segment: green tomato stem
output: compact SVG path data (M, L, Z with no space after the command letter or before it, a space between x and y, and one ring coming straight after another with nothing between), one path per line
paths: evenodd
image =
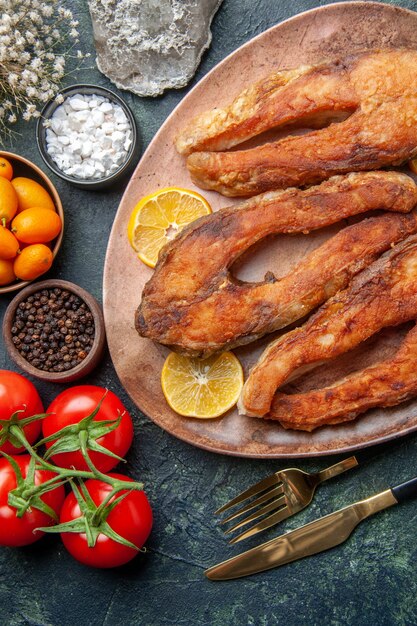
M53 472L63 478L76 477L88 479L92 478L96 477L90 472L72 469L70 470L52 464L40 457L27 440L24 434L18 426L13 425L10 429L12 433L25 448L30 455L34 458L43 469Z
M113 489L116 493L121 490L126 488L126 481L121 481L112 477L110 481L108 476L99 470L98 470L91 460L88 451L88 432L84 430L79 433L80 445L80 449L83 457L91 472L95 474L95 477L112 485ZM129 483L129 490L143 490L143 483L135 482ZM108 499L110 499L114 494L111 494Z
M19 426L13 425L10 430L14 437L24 446L27 451L38 463L41 468L53 472L57 475L56 480L67 480L71 478L97 479L109 484L118 491L122 489L126 489L126 482L116 479L101 472L93 465L86 450L84 458L91 471L87 471L63 468L50 463L37 454L37 453L29 443L23 432ZM129 484L129 489L143 490L143 483L133 482ZM86 431L83 431L87 435Z

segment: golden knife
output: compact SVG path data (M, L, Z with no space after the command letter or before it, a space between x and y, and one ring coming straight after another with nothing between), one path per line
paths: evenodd
M265 571L326 550L336 546L344 542L360 522L371 515L389 507L417 496L417 477L407 482L355 503L247 551L210 568L204 572L210 580L225 580L237 578Z

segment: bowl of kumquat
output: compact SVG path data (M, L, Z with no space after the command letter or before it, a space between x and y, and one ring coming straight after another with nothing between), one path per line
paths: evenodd
M0 151L0 294L18 290L40 277L50 269L62 242L64 222L63 208L57 190L43 171L29 160L16 154Z

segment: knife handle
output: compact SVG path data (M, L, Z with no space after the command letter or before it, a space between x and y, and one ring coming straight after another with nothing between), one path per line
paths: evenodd
M391 490L398 503L402 503L417 496L417 477L410 480L395 487L391 488Z

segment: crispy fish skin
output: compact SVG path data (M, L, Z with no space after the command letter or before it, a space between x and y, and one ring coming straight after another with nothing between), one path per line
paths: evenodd
M229 268L238 257L253 244L269 234L304 232L322 227L351 215L382 208L393 211L410 211L417 201L417 187L409 177L395 172L370 172L337 177L304 191L294 189L266 194L237 206L224 209L198 220L185 229L163 250L151 280L145 285L140 306L136 314L135 324L139 334L169 346L181 352L201 356L255 340L262 335L287 325L302 317L348 283L349 279L388 248L417 230L417 219L414 213L406 215L383 215L346 228L309 255L287 276L278 281L272 275L259 283L243 283L230 276Z
M284 86L269 90L268 85L274 82L274 75L240 95L230 107L222 112L216 111L215 121L206 122L210 115L196 123L195 141L192 140L193 130L185 131L177 143L181 150L193 151L186 161L193 182L205 189L213 189L227 196L249 196L274 189L313 184L337 174L353 171L371 170L403 162L417 154L417 76L414 70L417 63L417 51L408 49L368 51L297 72ZM313 126L315 114L317 126L324 119L326 110L340 115L341 111L352 114L343 121L300 136L289 136L277 141L246 150L226 152L211 152L206 150L229 148L269 128L277 128L296 123Z
M196 151L214 151L228 149L271 128L297 124L324 124L332 119L342 118L357 108L359 102L356 94L348 80L344 80L344 66L338 61L314 66L303 66L294 69L275 72L245 90L226 108L216 108L193 119L188 126L179 133L174 142L179 154L188 155ZM294 105L295 101L297 105L296 111ZM311 98L313 91L315 98Z
M287 275L280 280L256 284L240 283L230 278L227 285L223 282L220 288L205 298L189 304L186 309L182 309L180 322L171 325L167 334L170 347L204 358L214 352L235 347L255 340L263 335L284 327L303 317L313 309L348 284L350 278L367 266L392 245L417 231L417 217L415 213L406 215L389 214L364 220L341 231L307 256Z
M353 278L348 287L331 298L302 326L286 334L269 345L251 372L244 386L239 403L239 411L243 414L261 417L269 413L275 393L289 378L293 378L315 365L322 363L348 351L384 327L397 325L415 318L417 309L417 235L411 235Z
M417 327L414 327L407 335L393 358L387 359L353 374L333 385L305 393L290 395L279 393L275 394L270 413L265 416L266 419L278 420L284 428L311 431L321 426L337 424L353 420L359 415L371 408L395 406L417 395Z

